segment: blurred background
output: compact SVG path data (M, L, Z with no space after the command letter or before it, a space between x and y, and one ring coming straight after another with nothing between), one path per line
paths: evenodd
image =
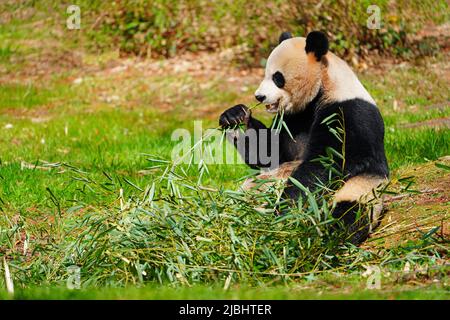
M229 48L236 48L237 52L232 58L240 66L260 66L276 43L277 37L281 30L287 30L302 37L312 30L325 30L331 40L331 49L338 55L351 58L355 56L365 58L377 54L383 56L402 59L412 59L432 54L445 45L446 34L432 27L448 21L448 7L446 1L349 1L345 0L313 1L200 1L114 1L106 5L97 4L81 5L89 27L88 36L93 40L90 44L97 48L119 48L122 55L131 54L151 58L172 57L186 52L219 51ZM381 24L378 29L366 28L368 17L372 12L367 10L371 5L379 8Z
M152 1L132 0L110 1L15 1L2 1L2 25L9 24L15 20L27 20L35 23L36 29L57 41L76 43L93 52L102 52L113 49L119 50L121 57L130 55L151 58L166 58L178 56L188 52L217 52L232 48L235 54L231 59L242 67L260 66L274 45L281 30L288 30L297 35L303 35L312 30L321 30L327 33L331 41L331 49L339 56L365 58L376 55L400 59L414 59L435 53L446 44L445 39L448 35L443 28L436 27L448 22L448 5L446 1L402 1L374 0L350 1L346 0L304 1L291 0L287 1L208 1L198 0L176 1ZM80 20L80 32L67 32L66 21L69 15L66 9L71 5L79 6ZM371 6L379 8L380 24L375 30L367 28L368 17L374 12Z

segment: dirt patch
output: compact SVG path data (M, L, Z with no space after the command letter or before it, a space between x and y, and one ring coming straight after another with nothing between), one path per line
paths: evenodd
M444 50L449 48L449 44L450 28L450 23L446 23L441 25L430 25L426 26L411 36L411 39L415 41L422 41L427 38L433 38Z
M417 239L438 227L435 236L447 241L450 240L450 171L436 166L436 162L446 165L450 165L450 157L447 156L435 161L422 165L402 170L399 175L403 177L413 176L415 181L414 185L409 188L415 192L400 192L400 194L386 197L387 210L380 226L372 235L370 241L364 245L368 248L375 248L381 245L388 248L393 247L412 239ZM393 189L399 190L401 184L397 182L392 185Z
M52 118L51 111L57 106L53 105L45 105L43 106L35 107L31 109L27 108L6 108L1 110L2 114L10 116L17 119L30 119L34 123L48 122Z
M448 108L450 103L450 102L446 102L448 103L438 103L422 107L426 110L444 110Z
M17 57L13 59L17 59L19 63L24 62L23 68L19 71L19 75L24 76L28 78L33 77L41 78L43 76L50 76L82 67L82 55L78 52L67 50L44 49L43 51L31 54L26 57L25 61L20 61L25 58Z
M36 9L32 7L24 7L19 10L9 11L7 10L0 12L0 25L11 23L13 19L19 20L26 21L33 17L36 13ZM9 3L5 3L6 6Z
M438 128L450 128L450 117L447 117L443 118L439 118L418 122L405 124L399 125L399 127L406 128L417 128L421 127Z
M163 60L147 59L135 58L117 59L106 68L97 72L95 76L104 77L127 75L139 73L142 77L161 76L169 76L167 75L198 78L206 81L219 77L228 82L237 82L244 83L249 81L258 81L263 77L264 71L262 68L240 69L232 63L233 58L239 51L236 47L217 53L206 52L194 53L186 53L176 57Z

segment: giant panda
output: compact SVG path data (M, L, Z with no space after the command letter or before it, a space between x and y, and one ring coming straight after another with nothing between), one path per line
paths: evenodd
M265 105L268 112L278 114L283 111L283 119L289 130L281 129L278 136L278 167L262 172L258 178L274 177L286 181L280 202L290 204L307 195L287 177L294 178L310 191L314 191L329 178L329 171L316 159L326 154L327 148L338 150L345 150L344 159L337 159L335 165L343 170L344 183L338 190L334 190L333 217L343 222L348 232L347 240L357 245L365 241L372 230L378 225L383 208L382 200L376 191L387 182L389 171L384 149L384 123L376 104L347 63L329 51L329 43L325 34L314 30L305 37L292 37L290 33L285 32L281 34L278 44L268 57L265 69L265 76L255 93L256 100ZM236 125L244 124L244 132L254 129L257 133L258 143L270 136L267 131L274 131L252 116L251 110L242 103L222 112L218 123L224 128L236 128ZM345 140L337 139L331 130L338 122L327 124L325 120L334 114L341 114L345 124ZM255 168L263 169L271 167L270 163L249 162L249 149L247 145L244 151L240 152L246 163ZM254 187L255 178L244 183L244 188ZM361 220L360 209L364 208L368 211ZM237 146L239 135L234 135L234 141Z

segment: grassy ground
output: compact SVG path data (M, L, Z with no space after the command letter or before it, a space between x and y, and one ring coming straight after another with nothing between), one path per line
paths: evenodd
M262 69L240 70L229 65L220 53L188 55L163 61L141 60L134 58L120 58L117 52L109 51L98 54L85 50L70 37L65 37L66 30L46 31L43 20L18 18L0 26L0 256L6 257L15 278L16 298L248 298L286 299L312 298L448 298L448 269L442 266L448 263L449 208L450 196L448 188L450 177L448 169L450 150L448 71L448 52L444 51L412 63L395 64L380 60L374 66L359 73L360 78L378 103L386 123L386 148L395 188L400 189L400 178L414 175L416 193L393 196L389 201L389 210L381 228L362 248L374 252L387 249L398 249L439 226L437 234L442 240L436 271L408 270L404 260L398 269L383 277L383 288L378 291L364 290L366 280L360 273L348 274L300 275L287 284L254 289L234 283L227 292L222 289L223 285L173 288L155 286L133 287L132 280L125 289L92 289L83 277L87 290L70 291L48 278L25 279L17 274L35 258L35 248L56 246L65 236L64 225L70 225L85 213L97 211L121 198L126 199L139 194L136 187L144 189L154 181L156 174L145 154L169 157L174 144L171 140L172 131L178 128L192 129L193 120L201 119L205 128L216 128L219 113L237 103L254 104L252 95L262 76ZM249 170L244 166L213 165L202 183L213 188L236 189ZM255 110L256 115L268 122L268 116L261 110ZM111 188L100 191L103 181L112 181ZM46 268L45 251L40 251L42 268ZM9 298L4 291L0 297ZM83 210L76 209L81 202ZM123 189L123 197L117 192Z
M199 287L183 288L157 287L151 286L140 288L132 287L128 288L67 290L66 288L30 288L26 290L20 290L15 294L15 299L121 299L184 299L188 300L193 299L204 300L215 299L288 300L334 299L338 300L379 299L448 299L448 291L439 286L431 285L425 288L401 285L384 290L367 290L356 281L352 288L346 287L339 286L330 291L330 283L324 282L322 286L314 284L314 289L307 285L292 285L285 287L277 287L257 288L237 287L226 291L219 287ZM4 292L0 297L6 299L11 298Z

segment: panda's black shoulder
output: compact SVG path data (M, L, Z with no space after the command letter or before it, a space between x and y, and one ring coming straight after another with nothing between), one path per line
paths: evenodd
M376 105L363 99L356 98L338 102L332 102L323 106L318 110L317 117L317 121L322 121L328 117L332 116L334 113L338 117L343 115L345 120L346 129L359 131L372 130L376 130L375 134L384 135L384 123L380 111Z
M345 127L346 155L345 154L347 170L353 175L363 173L369 173L378 176L387 176L389 171L384 149L384 123L381 114L376 105L367 101L360 99L353 99L344 101L333 103L321 108L318 114L317 123L317 137L314 141L315 145L320 144L335 147L339 147L335 137L330 130L332 126L336 129L342 125ZM334 113L337 117L344 116L344 121L334 121L331 125L327 125L326 119L331 117Z

